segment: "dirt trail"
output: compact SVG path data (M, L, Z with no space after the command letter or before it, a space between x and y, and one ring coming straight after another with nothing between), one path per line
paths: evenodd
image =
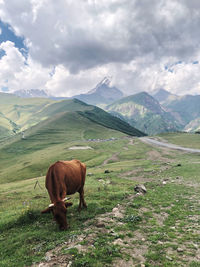
M109 161L118 161L119 160L118 156L120 153L121 152L117 152L115 153L109 158L105 160L102 164L102 166L103 166L109 163ZM130 139L129 143L127 144L130 145L134 145L134 139ZM130 149L126 146L125 146L121 149L128 150Z
M113 245L117 245L120 249L120 253L123 258L115 258L110 266L118 267L135 266L145 266L146 256L149 251L149 247L152 245L150 238L153 232L144 231L146 228L149 229L154 227L151 222L145 221L145 213L152 212L152 219L154 219L159 227L162 227L169 215L169 210L173 208L174 204L167 206L160 206L160 213L152 206L150 209L142 206L138 209L138 217L143 218L143 222L137 230L124 228L127 208L131 208L135 200L138 196L143 198L142 194L138 195L134 192L124 199L122 203L116 205L111 211L97 216L93 219L89 220L84 223L84 228L81 235L73 236L61 245L58 246L52 250L47 252L45 256L45 261L32 265L32 267L51 267L55 266L64 267L70 267L73 262L73 255L67 253L68 250L73 249L77 249L79 253L86 253L94 248L94 245L98 238L99 234L106 236L114 236L113 240L108 244ZM183 255L186 263L179 266L190 266L186 264L193 261L193 260L200 261L198 244L191 242L193 241L188 240L180 245L178 243L178 239L174 238L173 243L180 251L185 250L190 252L187 254ZM189 231L193 234L200 235L198 221L200 216L196 215L194 217L190 216L191 223L185 225L185 231ZM168 246L169 241L159 240L157 245L164 246L165 244L166 257L171 261L173 257L174 253L176 253L178 258L182 257L180 252L172 250L171 246ZM168 179L167 183L185 184L185 181L180 177L175 180ZM182 222L177 221L177 223L172 228L176 233L180 238L181 234L178 232L178 224ZM197 202L199 203L199 200L197 196L193 196L190 200L193 205ZM163 187L162 178L157 181L157 187ZM130 255L128 261L126 255ZM115 232L116 228L121 229ZM148 191L148 183L146 183Z
M109 161L117 161L120 159L118 158L119 152L114 153L110 158L109 158L105 160L102 164L102 166L103 166L109 163Z
M70 267L72 263L73 259L73 255L63 253L63 251L66 251L72 248L75 248L81 253L87 252L90 248L93 248L93 245L98 237L99 233L106 235L116 236L119 234L114 231L114 227L121 226L124 224L119 220L124 218L127 206L132 204L133 199L139 195L135 194L129 196L123 204L117 204L117 206L113 208L111 212L109 212L100 215L91 220L86 221L84 224L85 228L80 236L75 236L68 240L63 244L58 246L54 249L46 253L45 257L45 261L41 262L38 264L33 264L32 267L50 267L54 266L65 267ZM132 243L135 241L144 241L145 239L144 234L138 230L133 237L123 239L119 238L115 238L113 244L121 247L123 253L130 253L141 265L146 261L144 256L147 251L147 243L140 247L140 249L135 247ZM122 259L117 259L113 262L112 266L127 266L127 261ZM131 259L131 267L133 263Z

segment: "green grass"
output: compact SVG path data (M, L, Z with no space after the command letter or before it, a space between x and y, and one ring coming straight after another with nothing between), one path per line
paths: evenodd
M70 113L59 114L58 116L41 123L28 130L25 134L25 139L21 139L21 135L16 136L13 140L8 141L0 147L0 183L30 178L43 175L45 174L48 166L55 161L59 159L67 159L78 158L82 160L91 161L96 158L100 158L100 164L105 159L107 155L106 151L107 143L101 145L102 149L97 150L95 149L87 151L72 151L67 148L76 145L96 147L96 144L92 142L86 142L84 138L89 137L88 131L92 131L90 137L98 139L105 139L113 137L118 138L122 137L125 135L115 130L106 128L100 125L96 124L76 113ZM108 151L110 151L109 145L108 143Z
M25 131L36 125L36 129L42 125L46 124L50 121L54 121L65 113L73 114L78 113L74 116L79 116L79 120L86 118L96 124L132 135L143 136L144 134L131 126L125 122L117 118L112 116L99 108L89 105L83 102L76 99L65 100L59 101L54 101L49 99L35 98L24 99L12 95L1 93L0 105L0 120L2 128L0 130L0 140L4 139L4 137L15 134L22 131ZM69 129L74 126L69 123L66 119L63 123L67 123ZM51 128L55 129L52 124ZM87 123L84 127L87 128Z
M200 134L188 133L171 133L169 134L160 134L159 136L165 139L170 143L171 143L185 147L192 148L200 149Z
M1 208L1 219L0 228L1 234L1 264L7 266L20 266L29 265L31 262L40 260L46 251L67 240L70 235L80 234L83 228L83 224L86 220L94 218L98 214L104 213L111 210L119 201L123 201L124 197L132 191L134 183L130 181L125 183L115 176L114 172L109 179L113 180L114 185L110 185L104 188L98 180L100 178L107 179L102 168L102 171L90 177L87 177L85 189L86 200L88 205L88 209L83 211L79 215L77 211L78 203L78 194L72 197L74 205L69 211L67 215L71 229L67 232L59 232L57 226L52 222L51 215L40 215L40 211L46 207L49 203L49 199L44 184L44 177L1 185L1 196L0 200ZM38 180L42 189L37 185L34 190L34 187L37 180ZM106 262L111 262L111 260L105 259ZM104 253L104 249L100 253Z
M28 266L35 262L45 261L45 253L50 250L63 245L59 252L55 252L57 257L64 257L72 262L72 266L112 266L113 261L122 260L140 266L142 261L137 257L140 252L143 256L145 266L200 266L197 257L197 247L200 242L198 231L200 219L199 202L200 164L195 163L199 161L199 154L189 154L178 151L168 152L142 143L135 137L132 146L127 139L104 142L68 142L60 135L62 143L48 145L44 142L40 149L36 149L42 140L35 140L35 147L31 148L31 140L29 149L20 152L20 139L18 145L11 142L9 146L2 146L3 155L1 159L1 179L3 174L10 173L7 179L1 181L0 194L0 266ZM49 197L44 185L46 171L51 162L63 158L67 160L76 157L86 163L88 175L86 179L85 192L85 198L89 208L78 214L78 193L72 196L73 206L68 210L67 217L71 228L64 232L59 232L57 225L53 222L51 214L40 215L40 211L49 205ZM106 214L119 204L124 208L124 216L110 223L108 217L105 228L108 232L102 233L100 228L96 234L93 229L98 215L106 216ZM147 194L132 198L134 194L134 185L139 182L144 183L146 179ZM75 247L68 249L70 245L82 235L87 236L78 243L87 247L87 251L80 251ZM66 148L72 145L90 145L94 150L76 151L71 151ZM161 156L156 159L150 158L148 153L155 149ZM103 165L104 160L110 158L114 153L118 153L118 158ZM93 244L90 244L87 238L89 234L94 235ZM121 239L124 245L114 244L117 239ZM188 135L179 136L186 141ZM127 171L137 171L128 176ZM49 135L49 140L53 143L53 136ZM183 248L183 252L178 252L177 248ZM167 185L161 182L167 178ZM16 150L9 152L7 148ZM110 173L105 173L106 168ZM181 166L176 165L181 162ZM39 180L39 185L35 183Z

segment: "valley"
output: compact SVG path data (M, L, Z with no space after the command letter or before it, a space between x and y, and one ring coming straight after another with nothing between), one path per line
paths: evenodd
M199 38L200 18L200 0L180 1L176 0L160 1L123 1L65 0L61 1L29 0L25 1L7 0L0 0L0 267L200 267L200 89L200 42Z
M133 127L122 119L118 118L95 106L90 105L76 99L58 100L31 98L26 100L15 96L4 94L3 97L7 98L7 104L1 103L2 117L8 122L1 125L7 130L6 135L2 134L0 142L0 255L0 265L9 267L30 266L70 266L189 266L198 266L200 260L199 255L199 200L199 153L189 153L164 147L158 147L144 142L139 138L144 138L145 134ZM73 206L68 209L67 216L71 229L61 233L50 214L41 215L40 213L50 202L45 185L45 177L48 167L57 160L70 160L79 159L87 165L87 173L85 189L85 198L89 209L77 213L78 194L72 195ZM175 132L156 135L153 139L179 146L198 149L200 134ZM137 184L143 184L147 190L147 194L137 194L134 189ZM14 133L12 127L16 124L18 128ZM162 108L156 107L164 114Z
M49 147L41 146L34 151L29 150L27 154L23 151L15 150L16 158L5 156L9 165L1 164L1 178L9 170L11 176L1 180L0 198L1 214L0 233L1 245L1 266L38 266L40 261L45 266L52 266L56 263L63 266L69 263L73 266L122 266L120 264L156 266L198 266L199 258L199 247L198 222L200 214L198 201L199 191L199 154L192 154L174 150L158 148L141 142L138 137L124 138L122 133L116 140L101 142L78 140L69 142L63 139L61 144L53 144ZM67 215L71 228L65 232L59 232L56 224L52 220L52 215L41 215L40 211L49 204L49 198L44 185L45 172L50 164L58 159L68 159L77 158L87 164L87 174L85 190L85 196L88 208L79 214L77 210L78 202L78 193L72 196L73 205L69 210ZM185 134L166 134L157 138L173 140L173 143L181 145L198 141L199 135ZM147 194L137 196L133 186L139 183L145 184L147 190ZM85 150L68 150L72 146L89 146L93 149ZM20 173L20 164L25 168L29 166L24 174ZM19 170L13 163L19 156ZM10 148L14 149L12 142Z

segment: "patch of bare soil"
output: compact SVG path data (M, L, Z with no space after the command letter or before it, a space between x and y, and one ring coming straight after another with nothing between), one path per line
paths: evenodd
M136 169L122 173L121 172L120 177L127 176L135 175L139 172L143 171L143 169L141 168L136 168Z
M148 178L141 176L127 176L129 177L122 176L124 177L120 177L122 178L134 181L140 183L144 183L145 185L145 183L153 181L153 179L152 178Z
M165 163L169 163L174 162L174 161L175 160L164 157L163 156L159 151L155 150L150 150L152 151L148 151L147 154L147 158L148 160L157 161L161 161Z
M130 145L134 145L134 138L133 140L132 138L128 144Z
M88 146L74 146L67 149L72 150L81 150L94 149L92 147Z
M120 159L118 158L119 152L117 152L115 153L109 158L104 161L102 165L103 166L107 164L111 161L117 161Z
M166 220L169 215L169 214L165 212L161 212L160 214L156 213L153 214L153 217L156 218L157 223L159 226L163 226L164 221Z
M142 175L138 175L143 171L143 168L138 168L136 169L122 173L119 176L120 178L127 179L141 183L144 183L149 182L153 180L152 178L147 178Z

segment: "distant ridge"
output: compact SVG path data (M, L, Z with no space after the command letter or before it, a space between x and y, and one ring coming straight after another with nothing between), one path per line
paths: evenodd
M170 97L173 96L177 96L173 94L172 94L168 91L164 89L158 89L152 92L151 93L151 94L155 99L159 101L159 103L161 103L165 101Z
M17 96L24 98L49 98L49 96L46 92L45 90L36 89L32 89L28 90L22 89L24 90L18 90L13 93L14 94Z
M186 95L182 96L179 96L174 99L167 100L167 101L163 103L163 106L168 110L171 112L173 112L174 115L179 117L180 119L186 127L186 129L193 129L193 127L191 127L191 124L188 128L186 125L190 123L190 122L199 118L200 118L200 95ZM194 127L198 127L197 124L198 119L195 123L196 126Z

